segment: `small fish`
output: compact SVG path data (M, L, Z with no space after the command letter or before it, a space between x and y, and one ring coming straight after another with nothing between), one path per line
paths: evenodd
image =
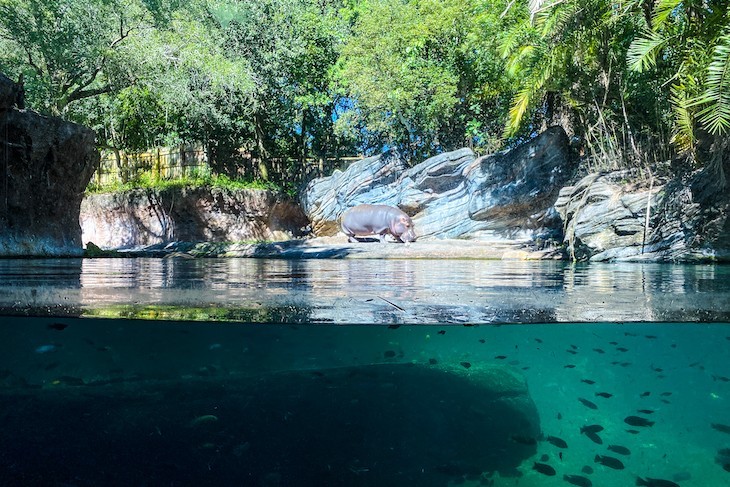
M638 430L632 429L625 430L625 431L631 434L638 434L641 432Z
M570 347L575 350L577 350L579 347L575 345L571 344Z
M636 484L637 486L654 487L680 487L679 484L672 481L661 479L657 479L649 478L643 479L637 476Z
M650 339L656 339L659 337L655 335L645 335L645 338Z
M672 395L672 392L662 392L660 395L660 396L667 397Z
M701 362L694 362L688 365L690 366L688 367L692 368L697 366L701 364Z
M503 360L507 358L507 356L503 355L499 355L494 357L496 359L498 359Z
M483 344L486 343L486 340L482 338L483 339L479 339L478 342Z
M723 424L715 423L711 423L711 427L716 430L727 434L730 434L730 426Z
M596 395L594 396L601 396L599 397L609 398L613 396L612 394L605 392L599 392L594 394Z
M618 345L618 342L614 341L610 341L612 342L608 342L610 343L608 344L615 345L613 346Z
M48 329L57 330L57 331L61 331L65 329L70 325L67 324L58 322L54 322L54 323L48 325Z
M35 349L35 353L42 354L50 353L55 352L59 349L56 345L49 344L47 345L42 345L38 347Z
M576 367L576 365L572 364L568 364L563 367L566 368L571 369Z
M520 435L511 435L510 438L513 441L517 443L530 446L532 445L536 445L537 443L537 439L533 437L524 436Z
M582 379L581 382L591 385L595 384L595 381L588 379Z
M592 441L597 444L603 444L603 441L598 434L591 432L586 432L585 434L587 438L588 438Z
M661 402L665 404L671 404L671 402L666 399L661 399Z
M392 358L396 356L396 352L392 350L386 350L384 353L384 357L387 358Z
M625 367L627 367L631 365L633 363L629 362L622 362L621 361L620 366Z
M578 353L574 350L566 350L566 352L571 354L575 355Z
M656 372L660 372L659 373L663 372L663 368L657 367L653 367L655 366L651 365L651 369Z
M594 470L591 466L585 465L581 470L582 473L591 474L593 474Z
M629 332L625 332L624 335L627 336L636 337L637 335L637 334Z
M562 420L562 415L559 411L556 416L558 420Z
M535 470L542 474L543 474L547 476L552 476L556 475L556 470L548 464L535 462L533 466L533 470Z
M543 343L543 340L539 338L535 338L534 340L539 343Z
M438 360L434 358L430 358L428 362L430 366L431 365L436 365L438 362Z
M562 479L571 484L581 487L592 487L592 481L587 478L583 476L577 475L569 475L565 474Z
M567 442L566 442L562 439L558 437L552 436L547 436L546 440L553 445L559 448L564 448L562 449L568 448Z
M602 431L605 429L600 425L595 424L597 425L592 425L584 426L580 428L580 432L584 434L587 433L597 433Z
M713 381L730 382L730 378L723 376L712 375Z
M600 354L604 354L606 352L602 349L598 348L595 348L592 350Z
M609 444L608 449L609 450L622 455L630 455L631 451L626 447L618 445L610 445Z
M470 362L462 361L464 362L460 362L460 365L467 369L471 367L471 363Z
M653 414L655 412L654 410L646 409L641 409L637 411L643 414Z
M617 347L616 349L617 351L626 352L628 351L628 348L624 347Z
M656 423L651 421L645 418L637 416L627 416L624 420L624 422L632 426L645 427L650 427Z
M582 398L578 398L579 401L585 406L591 409L598 409L598 406L594 403L586 399Z
M594 459L594 461L612 469L620 470L625 468L623 463L618 459L614 457L603 455L599 455L597 454Z
M651 395L651 392L650 391L646 391L642 393L641 392L640 397L647 397Z
M447 330L439 330L437 333L440 335L445 335L446 331Z

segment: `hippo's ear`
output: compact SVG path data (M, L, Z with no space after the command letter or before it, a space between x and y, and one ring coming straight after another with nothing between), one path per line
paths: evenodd
M410 226L409 217L407 216L401 216L400 221L401 219L401 223L405 224L406 226Z

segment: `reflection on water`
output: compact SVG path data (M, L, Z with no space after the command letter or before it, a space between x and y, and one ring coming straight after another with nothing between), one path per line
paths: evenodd
M93 316L312 323L456 323L630 321L715 321L728 319L728 297L730 290L730 267L709 265L620 264L574 265L552 261L409 260L136 259L50 260L0 260L0 304L5 314L58 314Z

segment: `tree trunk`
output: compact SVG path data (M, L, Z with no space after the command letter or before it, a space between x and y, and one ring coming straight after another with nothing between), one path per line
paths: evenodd
M257 113L254 118L255 124L255 131L258 154L258 162L259 176L265 181L269 181L269 173L268 160L269 156L265 146L265 136L262 117Z

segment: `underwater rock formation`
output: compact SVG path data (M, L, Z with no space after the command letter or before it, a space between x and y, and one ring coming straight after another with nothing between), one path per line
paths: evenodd
M116 484L247 485L399 485L440 486L469 477L477 480L488 471L512 476L521 462L536 453L540 427L536 407L521 376L508 367L496 365L453 366L402 364L393 363L279 372L205 380L133 382L96 387L79 384L47 390L30 389L16 396L0 390L0 405L5 412L4 445L10 445L0 463L12 466L11 477L34 479L38 485L72 478L82 485ZM64 448L45 448L50 443ZM104 442L97 440L103 430Z
M96 194L86 197L82 203L80 217L84 242L92 242L103 249L115 249L180 241L191 242L234 242L254 240L283 240L301 235L308 222L298 205L284 196L267 190L232 190L220 188L170 188L163 190L138 189L118 193Z
M412 217L419 238L466 238L507 242L562 238L562 225L553 207L560 189L573 175L576 161L571 152L566 134L560 127L552 127L534 139L514 149L477 158L470 149L462 149L433 157L409 169L396 153L390 152L354 163L344 171L336 171L332 176L311 181L299 198L316 235L333 235L338 232L337 219L348 208L364 203L397 206Z
M3 76L0 80L0 256L77 256L83 253L79 217L80 206L84 191L101 158L94 145L95 133L88 128L52 117L45 117L31 111L17 109L19 88Z

